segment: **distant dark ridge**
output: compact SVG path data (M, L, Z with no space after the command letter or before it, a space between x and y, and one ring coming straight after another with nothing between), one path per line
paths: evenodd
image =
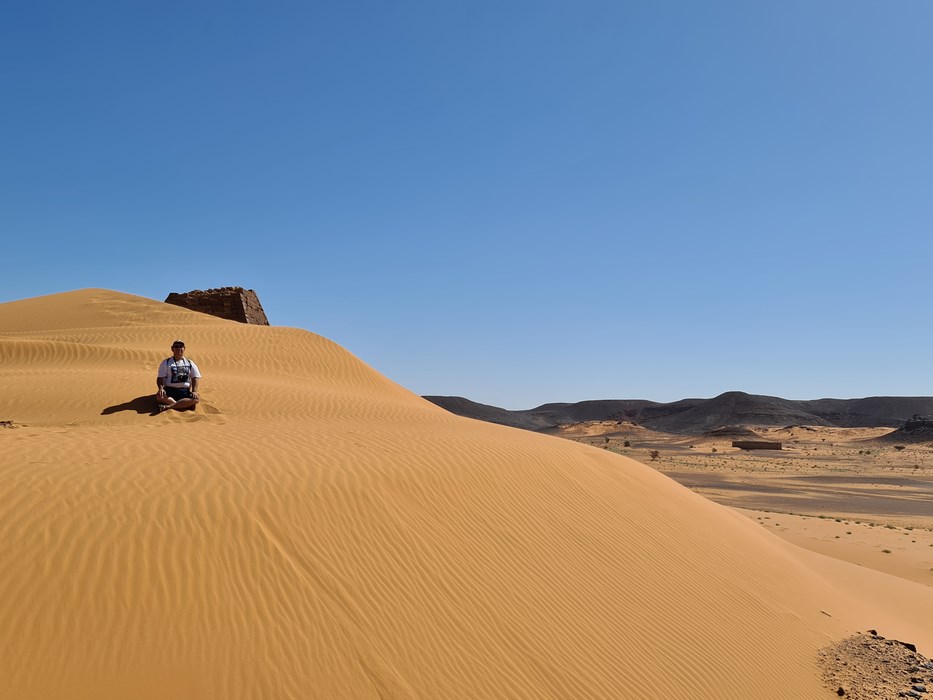
M632 421L653 430L677 434L696 435L725 426L778 427L797 425L840 427L901 427L914 415L933 415L933 397L871 397L855 399L826 399L798 401L734 391L709 399L685 399L670 403L661 403L644 400L597 400L574 403L550 403L531 409L514 411L476 403L460 397L427 396L423 397L455 414L528 430L541 430L583 421Z
M737 426L724 426L703 433L701 437L713 439L734 439L757 440L764 440L763 436L748 428Z
M795 402L775 397L752 395L741 392L728 392L716 397L700 402L689 409L671 416L652 421L651 427L657 430L674 433L690 433L703 432L722 426L783 426L793 423L813 425L832 425L829 421L801 406L801 402Z
M666 405L644 400L589 400L576 403L560 403L546 404L527 411L514 411L510 413L532 415L548 424L548 427L590 421L630 421L641 422L638 418L651 414L653 410Z
M519 411L510 411L506 409L474 402L462 397L432 396L424 396L425 399L457 415L487 422L534 431L552 427L545 419L526 414L531 412Z

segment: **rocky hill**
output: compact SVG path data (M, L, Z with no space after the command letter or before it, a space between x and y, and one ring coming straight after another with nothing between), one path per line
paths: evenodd
M587 421L616 420L632 421L651 429L676 434L698 434L724 426L762 426L815 425L841 427L901 427L914 415L933 415L933 397L871 397L855 399L825 399L798 401L734 391L709 399L685 399L667 404L643 400L598 400L573 403L550 403L531 409L514 411L473 402L460 397L427 396L423 397L457 415L530 430L543 430L562 425Z

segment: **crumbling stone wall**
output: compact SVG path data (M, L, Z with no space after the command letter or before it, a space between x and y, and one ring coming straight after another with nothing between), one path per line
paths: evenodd
M192 310L243 323L258 325L270 325L257 295L254 290L247 290L241 287L224 287L219 289L195 290L184 293L170 293L164 302L183 307Z

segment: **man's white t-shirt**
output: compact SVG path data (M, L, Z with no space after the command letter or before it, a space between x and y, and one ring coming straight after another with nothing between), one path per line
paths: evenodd
M187 358L183 358L176 362L173 356L163 361L159 368L158 377L165 379L164 386L176 388L190 388L191 384L191 378L201 378L201 374L196 364Z

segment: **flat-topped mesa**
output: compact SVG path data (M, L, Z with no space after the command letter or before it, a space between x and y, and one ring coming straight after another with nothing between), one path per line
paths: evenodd
M254 290L248 290L241 287L225 287L217 289L195 290L184 293L170 293L164 302L184 307L188 309L239 322L256 325L270 325L257 295Z

